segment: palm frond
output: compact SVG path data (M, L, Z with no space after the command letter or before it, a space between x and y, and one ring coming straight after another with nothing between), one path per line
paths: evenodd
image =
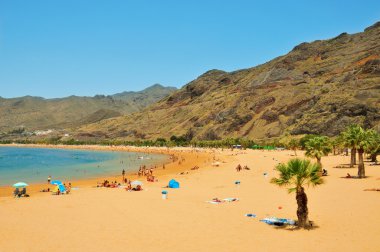
M292 186L291 188L287 188L289 192L294 192L297 188L302 187L306 185L310 185L315 186L322 184L324 182L320 176L319 167L318 165L310 162L310 160L304 159L295 158L290 160L285 164L280 164L276 166L276 170L280 173L278 178L272 178L271 182L280 186Z

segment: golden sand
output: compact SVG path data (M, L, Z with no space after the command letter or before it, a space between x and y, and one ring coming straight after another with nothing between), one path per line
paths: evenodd
M284 162L292 157L293 151L257 151L203 150L197 152L187 147L169 150L173 154L184 157L184 162L168 165L166 169L154 171L160 181L154 183L144 182L144 190L140 192L131 192L118 188L93 188L97 180L75 181L74 186L80 187L68 195L54 196L47 193L31 192L31 197L16 199L9 197L0 197L0 220L1 226L0 251L112 251L116 250L135 251L380 251L380 192L364 191L365 188L380 188L380 166L366 166L366 173L369 177L365 179L344 179L345 173L356 174L356 169L333 168L334 166L349 163L349 157L343 156L322 157L322 163L329 173L324 185L306 190L309 200L309 217L314 223L314 230L293 230L273 227L258 221L259 219L272 216L296 219L296 203L294 194L288 194L287 190L269 183L270 178L275 175L273 168L279 162ZM205 202L216 197L220 198L235 197L240 201L213 205ZM181 183L181 189L162 189L172 177ZM247 165L251 168L237 173L235 168L238 164ZM168 190L168 199L164 201L161 197L161 190ZM149 148L141 151L168 151L160 148ZM257 214L256 218L245 217L247 213ZM236 180L242 181L239 189L234 185ZM211 166L216 161L220 161L220 166ZM196 165L200 166L199 170L190 170ZM41 185L32 185L36 191Z

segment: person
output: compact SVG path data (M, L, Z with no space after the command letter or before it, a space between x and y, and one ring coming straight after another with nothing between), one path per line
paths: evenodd
M49 185L51 181L51 176L49 175L47 180L48 182Z
M14 197L20 197L20 193L19 188L16 188L14 191Z
M66 189L66 194L69 194L71 190L72 185L71 184L69 181L68 187Z
M26 188L24 187L21 192L20 195L21 196L26 196Z
M325 169L323 169L322 174L322 176L327 176L328 174L327 170Z
M122 176L124 181L125 174L125 170L123 168L122 172Z
M221 203L223 201L218 198L213 198L212 201L215 202Z
M141 185L138 185L134 188L131 189L134 191L141 191L142 189Z
M240 164L238 164L237 168L236 166L236 171L239 172L243 169L242 168Z
M131 183L129 181L127 188L126 189L127 191L131 191L132 189Z
M352 176L348 173L347 172L346 178L352 178Z

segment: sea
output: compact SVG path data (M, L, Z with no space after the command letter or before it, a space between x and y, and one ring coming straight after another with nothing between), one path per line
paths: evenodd
M161 166L168 161L169 156L161 154L150 154L131 152L103 151L76 150L43 148L0 147L0 186L8 186L17 182L34 183L41 183L47 181L48 176L51 176L52 180L59 180L67 182L79 179L104 177L108 175L121 175L123 168L127 173L137 171L142 164L149 168L156 165Z

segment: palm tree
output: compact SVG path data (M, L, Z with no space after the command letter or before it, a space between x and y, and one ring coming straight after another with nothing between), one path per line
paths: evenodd
M308 200L305 191L304 186L307 185L317 186L323 183L323 179L321 178L319 170L320 168L318 164L311 163L310 160L304 159L295 158L290 160L285 164L280 164L276 166L276 169L279 173L279 178L273 178L270 182L282 186L288 186L291 188L288 188L289 193L296 192L296 199L298 207L297 210L298 223L298 227L305 228L310 228L310 223L308 219L308 209L307 204Z
M324 136L316 136L314 137L309 139L305 144L306 153L304 154L308 157L315 158L317 159L317 163L320 167L320 170L322 170L322 165L321 160L322 156L326 156L330 151L331 153L331 149L328 137Z
M296 149L297 150L299 148L300 144L298 140L294 138L293 138L286 144L287 148L288 148L294 151L295 155L296 157L297 155Z
M364 130L364 129L360 127L359 131L357 132L356 139L357 148L359 157L358 172L358 177L360 178L364 178L365 176L365 168L364 164L363 155L365 151L370 149L371 144L374 142L373 135L373 131L371 130Z
M343 139L340 134L339 136L335 137L332 139L330 141L333 153L334 156L341 153L342 149L344 148L341 148L345 145L343 143Z
M359 125L350 125L346 130L341 133L342 137L343 140L346 147L351 148L351 157L350 166L351 168L355 166L353 165L356 165L356 160L357 140L357 136L362 129Z
M380 134L374 130L368 130L368 134L369 144L366 149L366 152L371 155L370 156L372 162L377 162L377 155L379 155L380 153Z

